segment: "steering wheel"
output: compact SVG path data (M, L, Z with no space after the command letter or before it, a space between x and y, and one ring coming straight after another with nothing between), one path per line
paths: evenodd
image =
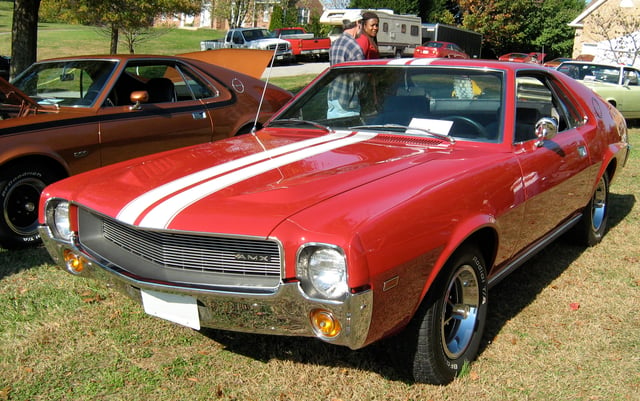
M488 138L488 134L485 128L480 124L474 120L464 116L455 115L443 118L442 120L451 121L455 124L460 123L465 126L472 128L474 132L467 134L460 135L459 134L451 136L459 136L467 138Z

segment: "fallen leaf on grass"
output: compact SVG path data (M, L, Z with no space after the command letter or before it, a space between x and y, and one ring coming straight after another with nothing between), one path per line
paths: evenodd
M94 293L90 291L86 291L80 294L80 295L84 303L97 303L105 300L105 297L102 296Z
M572 311L576 311L580 308L580 304L576 302L570 303L570 308Z

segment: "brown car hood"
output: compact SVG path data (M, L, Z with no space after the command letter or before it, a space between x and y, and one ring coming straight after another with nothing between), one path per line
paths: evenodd
M220 49L195 52L180 54L177 56L194 59L223 67L232 70L260 79L270 62L273 55L273 51L253 49L232 48Z
M24 108L34 111L38 109L38 104L32 99L19 89L14 86L8 82L4 79L0 77L0 91L3 95L2 103L19 105Z

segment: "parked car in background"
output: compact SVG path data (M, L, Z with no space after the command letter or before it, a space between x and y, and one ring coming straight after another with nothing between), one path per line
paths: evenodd
M562 63L556 68L561 72L581 82L588 87L592 89L614 106L628 119L635 119L640 118L640 69L631 66L617 65L612 65L590 62L570 61Z
M14 79L13 85L0 81L1 100L0 110L0 247L15 248L37 243L39 239L37 228L37 205L40 193L46 185L70 175L120 161L165 150L221 139L250 131L254 123L262 124L292 97L289 92L271 85L267 87L262 111L255 122L259 102L265 85L259 79L204 62L184 57L158 56L111 55L53 59L35 63Z
M291 49L294 57L298 59L307 59L311 58L322 59L328 59L329 51L331 45L331 41L328 37L324 38L315 38L315 34L306 32L305 28L297 27L289 27L287 28L280 28L273 31L275 37L288 41L291 45Z
M10 76L10 66L11 58L8 56L0 56L0 77L8 81Z
M568 58L556 58L551 60L550 60L543 63L543 64L545 67L556 68L562 63L567 61L571 61L574 59Z
M627 127L621 114L592 91L560 72L539 66L483 60L419 59L361 61L333 66L325 71L256 133L149 156L70 177L46 188L40 201L41 231L46 247L58 265L73 275L103 280L142 304L146 313L196 329L203 327L244 332L315 337L329 343L357 349L397 333L399 352L417 382L448 383L474 359L481 344L488 308L488 290L538 251L565 233L586 245L598 244L608 228L609 189L628 157ZM482 88L482 94L473 95L472 81Z
M538 57L533 54L521 53L510 53L503 55L498 58L499 61L507 61L525 63L540 64Z
M294 58L290 42L274 36L269 30L262 28L236 28L228 30L223 39L215 40L202 40L200 46L202 51L208 50L227 49L225 48L266 50L271 51L274 55L274 61L287 63L293 61Z
M421 58L428 58L432 57L445 58L455 58L466 59L470 58L461 47L454 43L439 41L430 41L416 47L414 51L414 57Z

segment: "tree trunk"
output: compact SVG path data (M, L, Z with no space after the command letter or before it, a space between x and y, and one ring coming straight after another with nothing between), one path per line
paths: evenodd
M38 16L40 0L14 0L14 10L12 28L12 43L10 76L13 77L24 70L37 60L37 38Z
M119 30L116 26L112 25L111 30L110 52L110 54L117 54L117 50L119 37Z

